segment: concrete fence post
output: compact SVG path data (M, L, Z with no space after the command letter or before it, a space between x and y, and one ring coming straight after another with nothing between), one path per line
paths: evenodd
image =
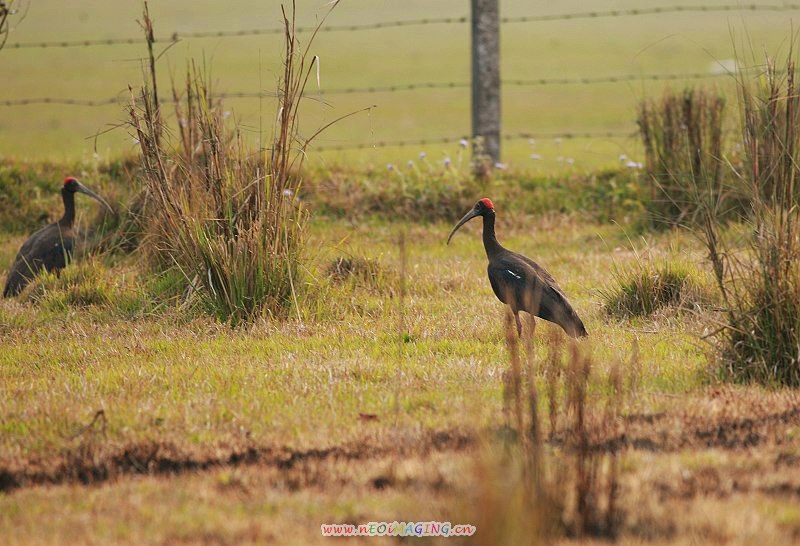
M483 144L482 152L490 157L492 163L500 161L500 140L501 111L500 107L501 97L499 44L500 46L499 0L471 0L472 80L472 138L481 137Z

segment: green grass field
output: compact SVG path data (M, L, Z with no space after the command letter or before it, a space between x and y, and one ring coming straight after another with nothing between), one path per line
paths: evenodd
M710 73L717 61L734 58L736 47L748 65L762 62L762 52L788 46L792 12L683 13L506 24L502 30L502 79L509 80L594 77L633 74ZM143 45L58 49L6 49L0 58L1 100L46 97L89 99L120 98L121 106L91 107L47 105L3 107L0 119L0 156L40 159L90 158L96 142L87 138L127 119L122 105L129 99L128 87L141 85ZM321 57L321 89L330 89L430 82L469 82L469 28L465 23L322 34L313 49ZM323 105L310 101L302 121L310 129L349 112L374 105L372 112L348 119L324 134L317 145L345 145L466 135L470 131L468 87L455 89L327 96ZM503 132L545 134L588 131L635 132L635 109L639 99L661 93L664 82L635 81L613 84L506 87L503 93ZM180 82L189 58L204 59L219 92L274 92L280 57L280 36L188 39L170 48L160 60L162 86L172 73ZM10 43L139 36L140 6L135 2L72 2L65 12L58 1L31 2L28 14L9 39ZM281 26L277 4L239 0L221 3L154 2L152 7L157 33L274 28ZM544 138L531 147L525 139L506 142L504 160L549 172L586 170L615 163L620 153L635 157L640 153L634 138L604 138L556 143ZM442 0L435 2L409 1L399 4L356 1L341 2L328 21L332 25L468 15L469 2ZM455 153L456 144L324 153L312 159L317 162L404 163L424 150L433 161ZM269 133L276 110L271 100L230 99L227 106L256 139L260 130ZM585 3L503 1L501 16L538 15L588 11ZM97 139L96 150L104 157L135 149L124 127ZM309 26L325 12L321 2L298 2L299 23ZM592 11L666 5L650 0L646 2L592 2ZM710 82L732 90L731 78L710 78ZM556 160L558 156L575 160L572 166ZM544 157L539 162L528 159L533 152ZM701 5L707 2L691 1L684 5Z
M478 526L475 537L404 539L419 544L793 544L800 536L800 406L796 390L723 382L713 336L724 319L703 244L688 230L652 230L643 218L649 189L643 173L620 166L620 155L643 160L637 138L566 139L507 140L503 154L510 167L474 181L459 144L310 153L298 198L310 212L297 297L283 317L261 316L235 327L214 318L177 272L154 273L151 242L132 252L94 245L118 226L103 224L92 201L78 196L78 224L89 236L65 272L39 276L20 297L0 300L0 543L11 545L92 544L197 545L383 543L399 539L321 537L320 524L434 520ZM85 137L125 120L127 86L141 83L143 46L0 50L0 100L55 96L92 100L119 95L121 104L94 108L56 105L0 107L0 279L30 232L59 216L58 181L70 170L124 213L143 181L129 128L117 128L94 141ZM510 24L503 27L503 79L709 72L738 49L755 66L764 52L787 51L793 11L670 14ZM537 393L540 444L522 431L512 392L515 344L507 342L503 308L488 283L479 219L469 223L446 245L451 226L478 197L491 196L497 207L499 241L539 262L559 281L591 335L573 344L559 337L559 328L540 319L524 363ZM321 89L436 81L469 81L468 24L322 33L312 50L321 56ZM325 96L325 104L309 100L300 114L305 132L352 110L377 107L334 126L318 142L320 146L462 135L469 130L469 89ZM634 131L638 100L661 95L665 82L638 82L505 88L503 95L504 132ZM161 82L181 81L189 58L204 59L219 92L274 90L280 67L280 38L265 36L182 40L160 58ZM135 2L61 2L34 1L8 43L137 36L141 5ZM156 33L279 27L278 3L235 0L224 3L152 2ZM647 316L612 314L605 306L620 282L665 267L690 281L690 290ZM466 15L470 3L462 0L384 2L343 0L327 22L332 25ZM666 5L657 1L528 2L502 1L502 16L535 15ZM274 100L237 99L226 102L253 147L261 134L270 139ZM311 25L324 11L323 2L298 1L298 24ZM747 245L749 225L736 224L720 233L737 250ZM734 118L734 81L725 77L707 80L728 92ZM535 511L530 509L532 473L540 479ZM525 466L531 445L538 446L537 466ZM355 264L350 271L333 268L341 257ZM577 443L579 414L587 443ZM600 527L584 524L610 514ZM591 363L585 382L575 378Z

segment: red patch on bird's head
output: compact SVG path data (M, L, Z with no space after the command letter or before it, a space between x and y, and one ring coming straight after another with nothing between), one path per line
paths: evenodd
M63 186L67 186L69 183L73 182L77 182L77 179L74 177L70 177L72 176L65 178L64 183L63 181Z
M485 207L489 209L494 210L494 206L492 201L488 198L484 198L479 200Z

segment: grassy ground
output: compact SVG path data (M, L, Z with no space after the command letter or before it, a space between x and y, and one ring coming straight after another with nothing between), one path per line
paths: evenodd
M18 299L0 301L0 530L3 544L322 544L320 524L435 520L478 525L477 536L459 542L485 544L540 543L529 522L550 512L521 509L523 473L504 384L510 367L501 306L490 290L477 220L444 245L452 224L479 195L491 195L498 209L498 236L504 244L537 260L557 278L586 324L591 337L562 352L566 363L591 358L586 411L593 476L602 481L619 464L611 535L574 536L562 531L550 542L642 544L790 544L800 539L800 435L797 391L720 384L715 376L709 337L719 324L702 247L686 232L649 232L641 227L642 190L633 170L598 170L640 153L633 139L509 141L505 157L522 168L496 172L489 184L466 179L466 157L458 144L311 155L300 197L311 208L304 288L287 319L262 318L235 329L203 315L196 298L183 296L170 276L154 277L142 267L141 255L79 253L78 262L59 276L42 276ZM689 14L506 25L503 30L503 75L509 79L608 75L622 73L707 72L715 59L728 59L746 29L754 51L780 45L787 14ZM0 123L0 272L6 269L28 233L59 213L52 184L70 170L119 207L134 193L130 162L101 160L132 148L131 136L119 129L98 139L98 157L86 136L125 117L120 108L45 107L4 108ZM322 87L327 88L468 79L467 26L322 34ZM0 53L1 100L49 95L92 99L115 95L141 80L141 46L87 49L5 50ZM329 97L332 107L309 104L303 115L309 127L370 103L379 107L332 130L321 145L463 134L468 130L468 91L451 90ZM505 131L632 130L636 99L661 90L661 83L505 88ZM182 72L188 55L207 58L222 91L273 89L280 42L262 37L188 40L162 57L163 83L169 71ZM136 36L139 5L124 3L72 3L68 14L49 0L35 3L10 41ZM550 388L554 327L539 320L534 345L534 375L540 398L545 469L569 481L579 474L565 424L578 414L569 386ZM675 263L702 299L688 310L668 305L647 316L610 316L602 304L629 272L640 274ZM176 2L152 5L158 31L278 27L273 8L243 0L199 7ZM349 1L338 7L330 24L466 14L464 1L381 3ZM229 105L253 139L274 116L270 101L234 100ZM584 11L581 2L539 3L503 2L504 16ZM577 505L578 490L555 483L549 491L552 506ZM103 225L92 205L78 198L81 227ZM300 1L300 24L312 24L321 7ZM632 2L593 3L592 10L662 4ZM46 166L19 164L13 157L59 159ZM610 385L609 376L622 368L624 396ZM552 520L561 531L574 528L566 511ZM401 233L407 244L406 267L399 253ZM726 237L746 238L735 225Z
M502 77L507 80L609 76L623 74L710 73L718 61L734 57L734 46L747 56L778 49L792 29L788 13L748 12L679 13L644 16L504 24L502 38ZM326 33L319 37L314 51L321 56L321 89L448 81L469 82L469 32L467 24ZM469 88L327 96L325 105L309 102L302 121L312 128L343 114L375 104L371 113L353 117L325 134L318 145L357 144L447 136L458 137L469 132ZM128 98L127 86L141 84L143 46L126 46L60 49L5 49L0 56L0 77L5 81L0 100L50 96L85 99ZM503 94L503 132L544 134L587 131L634 132L635 101L660 92L664 82L637 81L617 84L505 87ZM85 138L127 118L121 106L89 107L40 105L3 107L0 119L0 154L19 158L90 159L96 143ZM171 48L160 61L164 83L171 72L180 80L188 58L205 59L220 91L274 91L280 59L280 35L251 37L189 39ZM73 2L65 14L54 0L31 2L28 15L11 35L11 42L139 36L140 6L134 2ZM153 2L151 7L159 34L169 36L172 31L229 30L279 27L275 4L238 0L222 3ZM636 140L622 138L580 139L559 144L541 137L533 147L525 139L506 142L504 158L520 165L552 172L582 171L615 163L619 155L639 156ZM413 18L466 16L469 4L462 1L380 3L352 0L341 3L329 20L330 25L355 24ZM343 161L377 165L404 163L424 150L432 162L457 153L455 144L326 153L312 159L319 162ZM245 124L255 140L261 127L269 133L275 109L271 100L240 99L227 101L228 108ZM583 2L534 3L515 0L502 3L502 16L537 15L587 11ZM126 130L120 128L97 139L96 150L105 158L135 148ZM665 5L659 0L592 3L592 11ZM301 24L309 25L324 12L319 2L297 2ZM730 78L716 78L709 81L733 91ZM543 156L541 160L529 160L531 153ZM700 0L683 4L708 4Z
M283 324L260 323L245 331L231 331L204 320L175 325L175 316L162 319L115 317L113 309L60 310L55 306L46 317L27 306L7 301L3 312L9 319L4 360L9 382L25 388L7 399L7 414L20 416L20 422L11 421L6 427L27 429L13 452L46 454L90 414L116 399L107 414L109 432L131 441L148 440L161 429L169 437L178 429L188 442L209 443L223 430L237 435L242 427L256 436L310 448L322 437L336 443L350 439L363 425L352 417L360 413L384 414L393 404L397 364L397 224L381 224L353 227L335 223L314 226L315 247L321 249L320 277L326 262L335 259L334 244L345 254L375 258L390 272L377 288L332 286L307 296L313 315ZM409 343L404 344L400 386L411 423L459 426L466 407L484 407L485 419L466 413L477 426L496 416L497 385L480 379L497 378L504 364L501 311L485 278L484 256L476 230L445 247L447 225L409 228L409 294L406 312ZM608 244L625 244L609 227L582 227L558 220L538 225L527 219L528 229L505 236L509 245L541 258L575 300L586 320L598 358L608 362L625 359L637 334L624 324L606 324L591 287L603 286L602 272L608 270L616 256L629 257L626 252L608 252ZM647 373L648 384L679 393L692 388L705 360L689 335L679 331L643 348L645 358L656 361ZM690 359L683 365L661 369L663 363L679 356ZM44 387L54 381L71 387L58 393ZM588 275L569 275L579 267ZM303 411L292 405L298 395ZM579 255L577 248L592 249ZM53 418L62 424L53 429Z
M2 301L0 380L5 395L0 402L0 524L6 544L98 543L137 544L189 543L194 544L320 543L320 523L410 520L436 520L479 524L478 543L504 524L487 516L497 505L499 480L489 477L507 467L493 453L504 425L502 376L508 365L502 327L502 309L488 286L477 221L446 246L447 223L417 225L373 219L356 223L321 217L310 225L313 292L305 294L300 315L282 323L265 319L237 331L177 308L146 306L147 287L133 259L85 262L60 278L45 279L30 293L39 303ZM620 496L621 544L713 543L748 544L755 536L787 544L800 532L797 498L798 415L796 393L709 385L707 349L697 338L713 316L664 310L652 317L621 321L605 316L598 289L609 285L608 271L636 263L626 231L617 225L506 211L498 200L499 236L504 243L540 260L563 285L592 334L579 346L595 360L590 395L601 406L609 395L603 379L613 364L625 363L626 375L638 374L637 388L624 405L622 436L596 440L625 446ZM657 260L700 260L703 254L692 239L678 232L636 240ZM339 255L372 259L378 275L333 282L324 272ZM408 243L403 339L400 343L398 235L404 230ZM69 279L90 279L95 292L105 293L91 305L69 296ZM535 348L542 364L551 327L540 321ZM1 254L10 258L23 236L6 236ZM638 346L638 366L630 360Z

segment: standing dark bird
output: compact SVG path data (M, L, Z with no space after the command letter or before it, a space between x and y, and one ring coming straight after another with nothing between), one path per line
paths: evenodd
M515 317L519 336L522 329L518 311L524 311L561 326L567 334L575 338L588 335L581 320L552 276L543 268L523 255L507 250L498 243L495 234L495 208L490 198L483 198L455 225L448 238L448 244L456 231L471 218L483 216L483 242L489 262L488 267L488 275L493 291L501 302L509 305Z
M23 244L15 259L7 278L3 294L4 297L11 297L16 295L43 269L57 272L64 268L71 259L75 238L73 228L75 213L75 192L83 193L95 199L113 213L111 207L99 196L84 186L75 177L69 177L64 180L61 192L64 205L64 214L60 220L37 231Z

